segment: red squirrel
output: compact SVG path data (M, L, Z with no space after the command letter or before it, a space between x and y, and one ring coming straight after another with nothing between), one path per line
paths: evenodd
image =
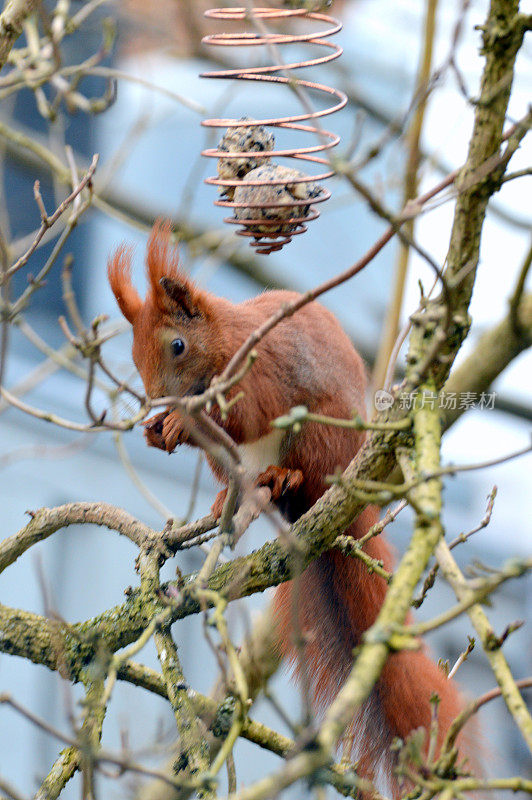
M357 413L364 417L366 379L362 360L333 314L314 300L277 325L256 346L257 360L230 395L244 392L223 421L215 409L211 414L237 444L245 468L257 485L268 485L284 516L292 522L311 507L326 490L325 477L347 466L363 443L363 431L306 422L298 433L271 428L272 420L303 404L313 413L346 419ZM155 225L147 249L148 290L144 302L130 283L130 251L121 247L108 262L109 281L120 308L133 327L133 358L149 397L196 395L206 389L214 376L219 375L244 340L285 303L299 296L288 291L267 291L238 305L200 289L180 271L176 252L170 246L170 226ZM362 634L374 623L386 593L386 582L357 559L330 549L313 562L299 579L300 624L306 635L306 661L316 701L321 704L331 701L350 671L354 649L360 642ZM404 740L416 727L430 728L432 692L440 697L438 717L440 741L462 705L456 687L421 648L391 654L370 699L352 727L360 772L370 778L381 768L393 782L394 755L388 750L394 736ZM194 444L178 411L161 412L146 423L146 437L150 445L172 452L178 444ZM282 651L294 662L292 596L292 582L278 586L274 603ZM378 520L378 509L370 506L344 532L358 539ZM370 539L364 547L368 554L392 568L391 550L381 535ZM212 507L218 517L223 503L223 490ZM211 458L214 474L223 481L225 475Z

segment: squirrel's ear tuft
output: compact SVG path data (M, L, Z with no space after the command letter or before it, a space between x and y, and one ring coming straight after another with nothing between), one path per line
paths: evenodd
M110 285L121 311L128 321L129 321L132 325L143 304L141 299L131 282L131 249L121 245L115 252L108 262L108 276Z
M170 242L171 224L167 221L158 220L154 226L148 243L147 258L147 275L153 299L163 312L175 312L190 318L201 315L201 293L187 277L180 270L177 249L172 247Z

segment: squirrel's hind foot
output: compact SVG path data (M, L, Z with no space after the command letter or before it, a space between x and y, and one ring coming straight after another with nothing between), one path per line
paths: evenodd
M299 470L293 470L271 465L264 472L260 473L254 482L255 487L266 487L270 489L271 493L271 501L276 502L299 489L303 482L303 473ZM211 510L216 519L219 519L222 513L223 507L227 494L227 489L225 488L218 493L212 506Z

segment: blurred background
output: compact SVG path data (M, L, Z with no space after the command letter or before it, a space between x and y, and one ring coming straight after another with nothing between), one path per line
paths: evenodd
M304 290L348 267L377 239L386 226L341 177L327 182L333 198L321 206L321 216L279 253L260 257L223 222L224 210L215 207L216 189L203 183L216 164L199 153L220 138L199 125L205 117L265 117L299 112L297 97L287 91L198 78L201 72L214 68L199 40L216 26L201 15L208 2L135 2L96 3L81 28L62 42L63 64L79 64L100 50L107 17L116 25L117 40L98 64L118 71L115 100L99 115L60 107L53 121L42 117L33 91L26 89L3 96L0 123L30 135L65 162L65 143L70 145L80 166L98 152L97 188L106 193L109 209L91 208L71 235L63 252L73 254L73 285L85 324L102 313L117 321L119 316L105 276L108 254L122 241L135 245L134 280L143 291L143 259L149 225L159 215L170 217L182 232L181 264L202 285L237 302L275 285ZM196 453L182 448L170 457L146 448L140 428L126 434L74 434L0 403L0 484L4 536L10 536L27 522L26 510L78 500L104 501L118 505L158 529L168 515L194 518L207 513L218 489ZM422 41L426 4L417 0L349 0L334 3L330 12L342 19L343 29L336 38L345 50L341 60L303 75L347 91L348 107L328 119L326 126L342 135L339 151L361 166L358 174L387 207L400 210L405 159L405 135ZM139 582L133 566L136 552L129 542L108 531L86 526L64 530L32 549L0 577L1 603L42 613L47 605L71 623L88 618L122 601L124 589ZM474 109L463 92L476 96L482 64L478 26L486 16L487 1L446 0L437 5L433 71L444 66L452 50L460 75L444 68L429 98L421 142L420 190L428 189L465 159ZM485 514L486 498L495 484L498 492L490 525L455 551L462 567L478 559L493 566L531 551L531 462L529 457L445 480L445 524L449 540L475 527ZM66 344L57 317L65 313L58 262L11 331L4 385L32 405L86 423L83 379L56 363ZM503 317L532 235L530 176L504 185L491 204L483 237L481 262L472 305L473 329L459 358L463 360L482 332ZM496 382L496 408L469 410L444 437L444 462L474 463L525 447L530 437L532 354L524 352ZM337 315L371 368L375 359L392 284L398 245L393 240L359 276L321 299ZM29 242L40 221L32 184L38 177L47 209L55 208L66 192L39 160L1 134L2 230L15 243ZM58 743L7 709L0 712L0 774L27 796L35 791L57 755ZM162 700L119 682L104 729L104 745L117 749L125 729L132 748L171 741L173 714ZM82 694L45 668L1 654L0 687L61 729L68 731L68 714ZM532 774L523 743L501 700L484 708L480 722L490 749L488 772L499 775ZM186 674L194 687L207 693L216 677L216 666L196 617L173 626ZM497 634L509 623L530 616L531 582L525 578L504 584L488 614ZM418 219L415 238L443 265L454 207L450 201ZM454 663L472 633L466 617L429 636L434 655ZM240 741L235 754L239 786L255 779L278 763L274 756ZM481 648L476 648L457 674L465 692L477 696L495 685ZM532 84L531 40L519 53L509 121L524 116ZM516 678L530 674L532 643L528 624L509 637L504 648ZM120 375L135 382L127 325L106 345L105 356ZM415 254L411 256L403 319L418 306L420 279L428 290L433 274ZM53 232L11 284L16 298L51 253L57 240ZM284 670L275 677L273 690L289 717L298 719L300 696ZM232 606L228 615L237 637L269 597L258 596ZM452 593L440 583L417 613L424 619L453 603ZM129 777L120 782L100 778L101 797L133 796L137 784ZM87 97L102 97L107 92L109 75L86 74L79 89ZM387 531L399 554L412 528L407 510ZM270 704L260 700L252 716L287 732ZM242 545L247 550L274 534L266 522L257 522ZM183 573L196 569L202 561L195 551L177 557ZM530 144L525 143L512 162L512 170L530 166ZM156 668L156 653L150 644L140 659ZM109 397L96 391L95 406L106 409ZM67 788L66 798L79 794L78 778ZM164 567L166 580L176 574L173 560ZM123 403L122 413L132 413L136 406ZM71 13L91 4L71 3ZM463 26L453 50L456 24Z

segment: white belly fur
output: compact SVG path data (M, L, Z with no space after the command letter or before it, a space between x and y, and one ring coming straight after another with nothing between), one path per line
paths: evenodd
M253 443L240 445L238 447L242 465L250 477L254 479L270 465L278 465L280 458L280 448L282 440L285 434L284 430L275 430L269 434L260 438Z

